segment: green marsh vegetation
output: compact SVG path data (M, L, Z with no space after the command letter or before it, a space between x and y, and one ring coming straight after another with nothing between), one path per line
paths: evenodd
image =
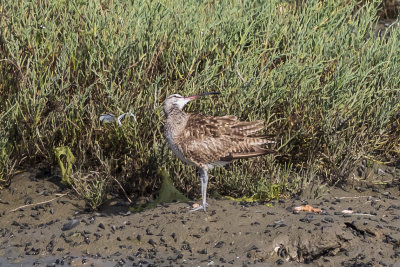
M69 185L94 208L100 206L108 192L122 193L121 187L133 198L154 193L161 184L161 172L165 169L178 189L191 197L199 195L198 179L194 168L183 165L168 149L162 135L163 118L161 104L166 96L173 93L187 95L205 91L220 91L222 95L189 105L189 111L217 115L233 114L244 120L264 119L266 127L265 133L276 135L278 155L243 161L212 171L210 188L221 194L235 197L248 196L263 200L299 192L311 186L344 182L357 162L364 157L392 163L400 156L400 32L394 29L389 37L377 37L374 33L378 3L358 4L354 1L307 1L298 7L286 1L117 1L43 0L37 1L5 0L0 5L0 179L4 187L17 169L43 164L57 168L59 160L71 166ZM121 125L99 123L100 114L111 112L117 115L128 110L137 116L137 122L128 119ZM76 161L70 163L64 153L54 153L61 148L68 148Z

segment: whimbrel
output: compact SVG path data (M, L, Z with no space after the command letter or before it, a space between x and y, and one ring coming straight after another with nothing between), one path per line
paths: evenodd
M163 104L163 110L166 117L166 122L164 126L164 134L170 148L179 159L188 164L196 166L199 172L201 181L202 205L192 210L197 210L202 209L206 211L207 204L206 200L208 179L208 171L215 166L223 166L236 159L244 159L263 155L271 153L273 151L261 147L261 145L274 142L261 137L252 136L257 132L263 128L263 121L240 121L234 116L229 115L220 117L215 117L183 112L183 108L189 101L194 100L206 95L220 93L203 93L203 94L187 97L177 94L173 94L166 98Z

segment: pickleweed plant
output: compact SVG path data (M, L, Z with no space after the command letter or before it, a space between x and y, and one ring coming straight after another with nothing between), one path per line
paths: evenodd
M356 163L365 156L392 163L399 158L400 128L400 59L399 28L392 28L390 33L375 33L379 3L375 1L361 2L354 1L316 0L305 1L300 5L284 0L260 1L149 1L110 1L46 0L40 1L6 0L0 3L0 181L8 180L14 170L42 163L57 167L59 162L54 150L66 146L76 160L71 164L71 186L96 209L110 192L121 194L123 190L133 199L156 192L163 180L156 170L165 169L175 186L189 196L199 195L195 171L178 161L165 146L161 105L165 97L173 93L188 95L206 91L220 91L222 96L190 104L186 110L215 116L230 114L245 120L265 120L265 134L274 135L276 155L232 164L223 169L211 171L210 189L232 197L255 196L265 200L301 192L307 184L299 177L302 173L323 183L333 184L345 181ZM100 122L99 115L106 113L121 114L128 111L134 113L137 120L125 120L122 125Z

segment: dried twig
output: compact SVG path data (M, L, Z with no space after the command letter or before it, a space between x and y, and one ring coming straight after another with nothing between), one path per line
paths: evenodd
M342 214L351 215L366 216L374 216L376 215L364 213L357 213L352 210L342 210L341 214L342 212Z
M375 216L377 215L362 213L354 213L350 215L363 216Z
M125 196L129 202L130 203L132 203L131 199L129 198L126 192L120 183L117 179L113 177L114 181L115 180L122 190Z
M57 199L66 195L68 194L66 193L64 194L55 194L58 196L54 198L49 200L37 203L34 203L21 206L12 210L9 210L13 212L14 212L20 209L31 206L34 206L47 203Z
M355 196L353 197L335 197L335 199L350 199L363 198L367 198L372 196Z
M246 83L246 82L242 75L239 71L238 64L238 60L236 63L236 72L240 80L244 83Z
M96 152L97 158L99 159L103 166L105 166L107 170L107 173L110 173L109 166L106 162L101 159L102 158L100 154L99 153L100 149L99 148ZM111 176L113 179L119 186L122 190L125 196L129 202L130 203L132 203L132 201L128 196L126 192L120 183L115 177Z

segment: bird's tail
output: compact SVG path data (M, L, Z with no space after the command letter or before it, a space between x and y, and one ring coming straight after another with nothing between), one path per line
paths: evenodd
M221 161L230 161L238 159L244 159L261 156L269 154L274 154L277 152L274 150L262 148L260 146L256 146L251 149L252 150L246 151L234 152L222 158L221 157Z

